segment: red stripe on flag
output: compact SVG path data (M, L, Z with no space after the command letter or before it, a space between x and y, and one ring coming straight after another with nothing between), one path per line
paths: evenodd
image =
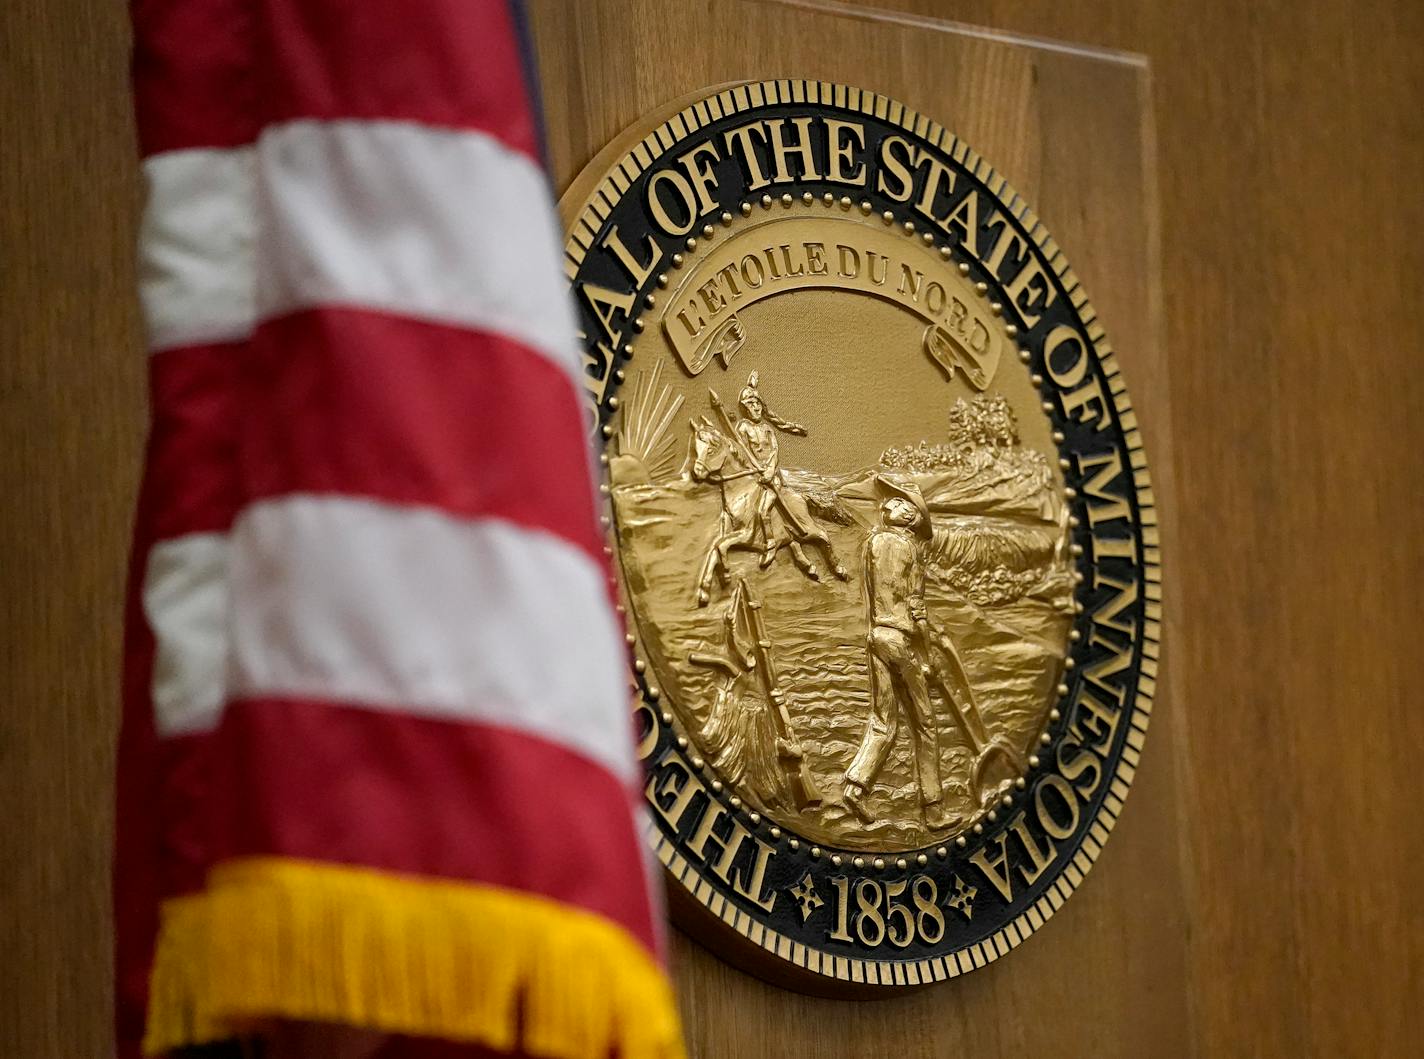
M251 0L132 0L132 15L134 34L132 73L140 154L144 156L172 149L200 147L232 147L253 142L259 129L257 87L253 66L256 29Z
M465 0L422 0L416 12L402 0L134 0L135 49L133 71L141 153L145 156L163 151L196 147L230 147L253 142L263 126L296 119L380 119L409 121L449 128L483 130L538 161L538 133L526 95L515 34L506 3Z
M318 309L268 321L249 342L176 348L150 358L153 422L148 455L150 474L167 485L148 497L154 537L160 541L193 532L228 530L239 506L234 477L239 433L245 433L243 496L248 502L296 492L335 493L438 507L462 517L492 516L559 535L603 563L579 402L566 374L546 357L502 336L352 309ZM241 432L244 418L263 427Z
M262 428L245 431L240 461L244 492L251 501L298 492L339 494L436 507L460 517L491 516L558 535L605 565L596 519L588 450L579 402L567 374L546 357L502 336L353 309L318 309L262 323L243 362L247 377L243 412Z
M150 397L153 420L146 459L150 477L164 488L150 490L146 500L154 539L163 540L194 532L216 532L228 530L239 506L235 474L240 397L235 384L239 377L239 359L248 356L247 342L177 348L150 356Z
M153 809L159 784L155 763L157 748L150 695L155 640L143 616L141 598L143 567L150 543L146 514L152 494L162 488L146 471L140 495L138 516L127 586L122 687L123 714L117 750L114 853L112 901L115 936L114 956L115 1026L117 1053L123 1059L139 1056L148 997L148 983L158 923L157 898L162 871L157 857L163 840Z
M153 810L162 838L163 857L160 864L159 892L163 898L198 892L204 887L208 868L208 824L206 800L212 773L213 742L206 733L162 737L156 741L154 756L157 801Z
M599 764L548 741L499 726L449 722L304 700L246 700L230 703L217 734L211 804L216 822L215 859L273 855L325 861L497 886L537 894L597 913L620 924L655 954L657 945L640 841L629 808L637 796ZM261 797L253 797L250 777L262 777Z
M268 123L300 118L353 118L406 120L444 127L482 130L539 161L537 133L527 95L514 28L506 1L422 0L416 11L404 0L264 0L272 67L263 92Z

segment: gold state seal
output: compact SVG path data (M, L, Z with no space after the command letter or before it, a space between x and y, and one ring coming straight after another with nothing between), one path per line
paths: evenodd
M565 198L567 270L582 312L590 418L605 447L610 532L627 618L652 846L670 874L675 910L687 926L745 966L804 989L917 985L962 973L1005 953L1053 914L1091 863L1121 805L1145 732L1160 626L1157 538L1140 438L1115 361L1076 281L1030 211L970 148L898 103L846 86L780 80L719 90L624 136L592 163Z

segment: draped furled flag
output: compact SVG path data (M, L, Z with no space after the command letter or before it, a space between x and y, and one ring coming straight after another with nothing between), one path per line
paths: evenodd
M372 1029L406 1042L402 1056L440 1040L559 1059L669 1057L681 1052L674 1002L661 964L660 918L635 821L638 790L625 654L595 514L593 464L580 411L581 373L515 11L501 0L135 0L134 91L148 197L140 236L141 294L150 345L152 424L131 572L115 874L119 1055L160 1054L290 1021Z

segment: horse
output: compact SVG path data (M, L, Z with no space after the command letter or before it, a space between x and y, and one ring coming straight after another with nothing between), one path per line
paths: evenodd
M799 541L790 531L780 504L761 521L756 515L763 485L758 481L758 471L748 466L726 435L704 417L689 421L692 433L684 471L694 482L716 482L720 491L722 511L718 534L709 549L701 570L696 594L699 608L709 604L713 576L718 573L724 582L729 579L728 552L732 550L761 551L763 568L768 567L781 547L788 547L798 568L813 581L820 581L819 573L802 546L802 541L821 545L838 576L843 576L842 569L837 563L828 537L814 522L799 495L782 486L782 504L795 504L796 521L807 530ZM764 539L762 544L755 543L759 529Z

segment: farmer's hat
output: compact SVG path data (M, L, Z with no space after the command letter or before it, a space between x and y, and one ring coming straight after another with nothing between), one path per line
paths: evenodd
M933 535L930 513L918 487L912 482L901 484L894 481L882 474L877 474L875 481L877 494L884 500L895 498L903 499L911 503L917 511L919 517L911 528L917 535L926 540L932 539Z

